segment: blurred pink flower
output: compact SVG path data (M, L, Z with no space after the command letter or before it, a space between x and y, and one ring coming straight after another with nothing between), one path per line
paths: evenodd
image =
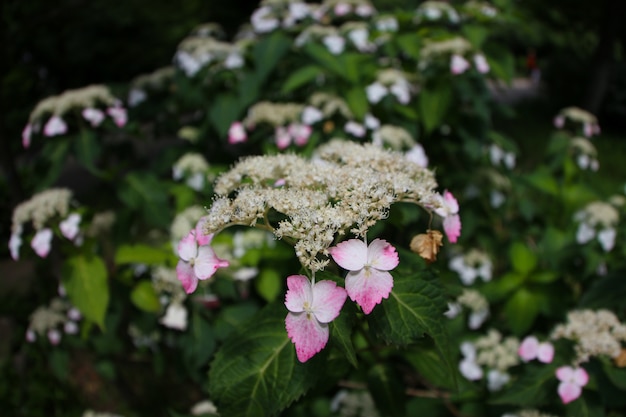
M575 400L581 395L583 387L588 383L589 377L584 368L575 368L568 366L564 366L556 369L556 376L561 381L558 387L558 393L563 403L566 404Z
M44 127L43 131L44 135L49 137L64 134L67 132L67 125L60 116L53 115L48 121Z

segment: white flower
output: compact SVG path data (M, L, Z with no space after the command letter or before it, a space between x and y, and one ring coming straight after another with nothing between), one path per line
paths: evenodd
M576 237L576 241L580 244L584 244L592 240L595 236L595 229L585 222L581 222L577 230Z
M31 242L31 246L38 256L45 258L50 251L53 234L52 230L48 228L45 228L38 231L33 238Z
M272 16L272 12L271 8L267 6L264 6L254 11L251 17L251 22L253 27L256 32L261 33L269 32L275 29L279 26L279 21Z
M82 117L89 121L92 127L96 127L99 126L105 117L104 113L100 110L95 108L85 108L82 112Z
M185 307L178 303L173 303L168 306L165 314L159 321L160 323L169 328L184 331L187 327L187 317L188 313Z
M369 33L367 29L363 28L359 28L353 30L348 33L348 36L357 49L362 52L365 51L370 50L372 45L369 42Z
M309 15L309 5L303 2L294 2L289 4L289 13L295 20L299 20L303 19Z
M482 73L483 74L487 73L490 71L490 67L484 55L480 54L476 54L473 58L475 66L478 72Z
M380 123L379 119L378 119L369 113L368 112L365 116L364 121L365 126L369 129L374 130L378 129L380 127Z
M344 49L345 45L345 39L338 35L330 35L323 37L322 41L331 54L337 55L342 53Z
M244 65L244 61L243 58L240 53L236 52L232 52L225 58L224 63L225 68L229 69L233 69L240 68Z
M390 92L396 97L399 102L403 104L407 104L410 100L410 87L408 83L404 80L397 80L390 88Z
M188 77L192 77L202 68L202 64L186 51L180 51L175 54L175 59L178 65L185 73Z
M613 228L608 228L601 230L598 234L597 238L600 244L604 250L606 252L610 251L614 247L616 234L616 230Z
M429 160L427 156L423 147L419 144L415 144L414 146L405 153L405 157L410 161L414 162L419 166L423 168L428 167Z
M462 312L462 308L460 304L455 302L454 303L450 302L448 302L448 309L444 314L447 318L452 319L456 317Z
M54 136L64 134L67 132L67 125L60 116L55 115L50 118L44 127L43 131L45 136Z
M493 392L499 390L510 381L510 375L504 372L500 372L499 370L493 369L487 373L488 390Z
M495 209L501 206L506 200L504 194L496 190L493 190L490 194L490 202L491 206Z
M489 315L489 311L487 307L479 310L473 311L470 314L468 321L468 327L473 330L480 328L485 321Z
M60 222L59 227L61 232L66 238L70 240L74 240L80 231L79 227L81 220L81 215L78 213L72 213L64 220Z
M205 176L202 172L198 172L189 176L185 182L187 186L188 186L196 191L200 191L204 188L205 182Z
M375 104L379 102L382 98L388 94L388 90L384 85L379 82L375 82L366 87L366 92L368 99L369 103Z
M395 32L397 31L399 26L397 21L395 17L391 16L387 16L380 19L376 22L376 29L382 32Z
M142 90L137 88L134 88L130 90L128 98L128 103L129 107L135 107L146 100L147 96L146 92Z
M9 245L10 254L13 260L18 260L19 258L19 249L22 243L22 239L20 234L18 233L13 233L10 238L8 247Z
M461 56L457 54L453 54L451 58L450 65L450 70L452 74L456 75L464 73L470 66L469 62Z
M311 106L306 106L303 111L301 117L303 123L310 126L319 121L323 119L323 114L320 110L316 108Z
M359 138L364 136L366 132L366 131L364 126L354 121L350 121L345 124L344 128L345 132L352 134L354 136L359 137Z

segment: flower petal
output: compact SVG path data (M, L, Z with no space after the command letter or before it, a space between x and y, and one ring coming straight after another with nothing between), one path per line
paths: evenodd
M462 375L467 379L473 381L482 379L483 373L481 367L477 363L472 360L468 359L463 359L459 364L459 370Z
M202 246L198 248L198 255L195 260L194 269L196 275L198 279L203 280L207 279L214 275L218 268L226 267L229 266L229 262L225 260L218 258L213 249L209 246Z
M312 289L312 307L316 319L322 323L328 323L333 320L338 316L347 297L346 291L342 288L337 286L335 282L324 280L316 283Z
M573 382L580 386L584 386L588 383L589 377L587 373L584 368L578 368L574 370L573 375Z
M285 305L290 312L299 313L304 311L304 304L307 303L310 307L313 302L313 293L311 289L311 284L308 278L302 275L292 275L287 278L287 284L288 290L285 296Z
M360 271L365 265L368 258L368 251L366 243L357 239L352 239L340 243L334 247L329 248L329 251L334 261L343 268L350 271Z
M205 216L200 219L197 223L195 228L196 242L201 246L210 244L213 238L214 234L205 234L204 227L207 217Z
M536 337L532 336L527 336L522 342L518 350L518 354L525 363L536 358L538 354L539 343Z
M365 268L364 270L356 272L349 272L345 280L345 284L346 290L351 299L361 306L365 314L369 314L377 304L381 302L383 298L387 298L393 286L393 279L390 273L385 271L380 271L373 268Z
M328 325L319 323L312 314L303 313L293 313L289 312L287 316L285 322L288 335L295 345L297 357L300 362L305 362L324 348L328 341L329 337L329 332Z
M558 387L558 393L564 405L571 402L578 398L582 392L582 388L574 383L568 382L561 382Z
M398 255L395 248L385 240L380 239L376 239L369 244L367 251L367 264L379 270L388 271L394 269L399 263Z
M539 345L537 353L537 358L540 362L545 363L551 363L553 359L554 355L554 348L552 344L548 342L544 342Z
M38 231L35 235L31 241L31 246L38 256L45 258L50 251L51 247L51 242L53 235L52 230L48 228L45 228Z
M194 292L198 284L198 280L193 269L190 264L180 259L177 265L176 270L177 277L182 284L184 289L187 294Z
M195 234L195 230L191 230L185 237L183 237L180 241L177 247L178 252L178 256L185 261L189 261L197 256L198 252L198 248Z
M556 377L561 381L571 381L573 378L574 374L574 370L572 367L568 366L561 366L563 367L559 367L556 371Z
M448 239L452 243L457 243L458 238L461 234L461 223L460 218L458 214L454 214L446 217L443 222L444 230Z

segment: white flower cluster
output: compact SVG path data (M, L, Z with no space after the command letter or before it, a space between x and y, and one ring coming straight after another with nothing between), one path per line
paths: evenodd
M281 27L286 29L291 28L301 21L309 17L319 18L319 7L299 0L264 0L260 2L260 7L254 11L251 17L251 24L255 33L265 33L270 32Z
M405 129L401 127L387 124L380 126L372 135L372 142L378 146L388 145L392 149L398 151L413 147L416 143L411 134Z
M486 336L479 338L473 342L463 342L461 346L461 351L463 358L459 364L459 369L462 375L469 380L480 380L484 376L483 367L487 369L487 383L489 391L496 391L501 389L510 380L510 376L506 371L520 362L517 352L519 346L519 342L517 338L511 337L503 338L501 334L497 330L491 329Z
M333 413L339 413L338 415L342 417L379 417L380 415L376 409L372 396L368 391L354 391L340 390L335 396L331 402L330 408Z
M491 280L492 276L492 263L487 254L477 249L471 249L464 254L453 256L449 263L449 268L458 273L460 278L464 285L471 285L475 282L476 278L481 277L486 282Z
M366 87L366 94L370 103L375 104L379 102L389 94L393 95L397 101L403 104L408 104L415 89L409 81L409 75L402 71L390 68L379 71L375 82Z
M188 207L176 215L170 227L170 238L172 243L172 247L175 248L180 240L189 233L189 230L193 229L202 216L206 215L206 210L202 207L197 205L193 205Z
M597 158L597 150L590 140L584 137L573 137L570 142L570 148L575 155L577 164L581 170L589 169L596 172L599 168L599 162Z
M197 191L200 191L204 188L207 176L209 165L204 156L198 153L189 152L183 155L173 164L172 171L173 179L177 181L181 180L185 177L185 183L191 188Z
M441 1L425 1L419 5L416 11L416 22L418 23L426 21L437 21L445 17L449 23L457 23L460 21L460 17L456 9L447 2Z
M444 199L434 191L436 184L433 173L407 160L403 154L384 150L371 144L363 145L337 140L333 140L318 149L312 161L293 155L256 156L243 159L229 171L218 178L215 185L216 196L205 222L205 233L214 233L233 225L257 226L271 231L278 237L295 243L296 254L303 265L313 271L323 269L328 262L327 251L337 235L349 232L364 237L369 228L378 221L385 218L391 205L400 201L411 202L431 210L439 209ZM275 213L280 213L281 218L275 222Z
M35 342L38 337L46 336L49 342L53 345L58 345L61 340L63 332L66 334L77 334L79 329L78 323L82 318L81 312L64 299L57 297L52 300L48 306L41 306L34 311L30 317L30 322L26 332L26 340L29 342Z
M329 93L321 92L315 92L309 99L309 105L320 111L325 118L329 118L336 114L339 114L347 119L353 119L353 115L346 102L338 96Z
M591 357L605 355L614 359L618 357L622 350L622 343L626 341L626 325L620 322L614 313L608 310L601 309L596 311L590 310L578 310L570 312L567 316L567 322L556 326L550 335L553 340L564 338L575 342L575 356L574 365L578 365L589 360Z
M130 90L127 99L128 105L131 107L135 107L147 99L148 94L146 90L165 90L170 86L175 74L175 66L167 66L156 70L151 73L141 75L132 80Z
M489 154L490 160L493 166L497 167L503 164L509 169L513 169L516 164L516 156L514 152L510 151L507 152L498 145L494 143L490 145L488 152Z
M275 103L267 101L261 101L249 108L246 118L241 122L248 128L252 128L261 123L267 123L275 127L279 127L287 125L290 123L299 121L305 106L298 103Z
M188 77L193 77L204 67L214 63L221 67L228 69L234 69L241 68L244 64L242 45L237 43L233 44L220 41L212 37L200 36L191 36L184 39L180 44L174 57L175 64L183 70Z
M466 307L471 311L468 320L468 327L473 330L478 329L489 316L489 304L485 297L478 291L470 289L464 289L461 295L456 300L454 303L449 303L449 308L445 315L451 319L457 316L462 311L462 307Z
M619 212L612 204L600 201L596 201L589 204L583 209L577 212L574 216L574 220L580 223L576 233L576 239L579 244L585 244L597 237L597 239L603 249L607 252L613 249L617 232L616 227L619 220Z
M589 137L599 134L601 130L596 117L587 111L577 107L568 107L561 110L558 115L554 119L554 126L560 129L564 128L568 120L575 124L582 124L582 129L584 136Z

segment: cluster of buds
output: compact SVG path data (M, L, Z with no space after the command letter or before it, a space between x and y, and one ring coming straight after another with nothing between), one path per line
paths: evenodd
M82 318L81 312L63 298L64 292L62 286L59 290L62 296L53 299L48 306L41 306L34 311L30 317L30 322L25 337L28 342L32 343L36 341L38 337L46 336L49 342L53 345L58 345L61 341L63 333L71 335L78 333L79 329L79 323Z

